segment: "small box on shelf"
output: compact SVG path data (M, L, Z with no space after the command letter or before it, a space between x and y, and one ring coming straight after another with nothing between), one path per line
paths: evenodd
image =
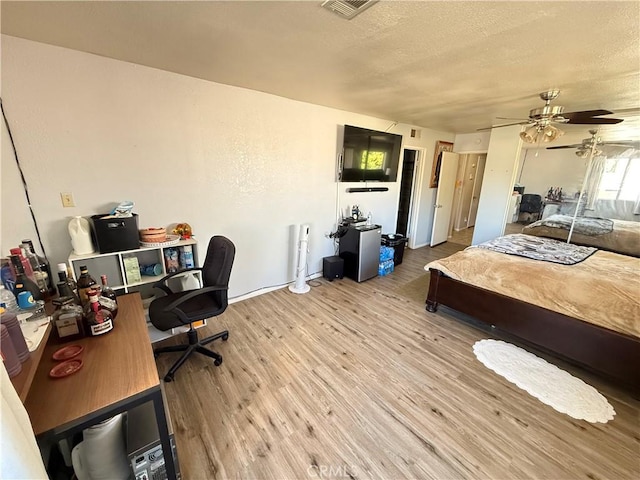
M123 258L123 261L125 270L126 280L128 284L132 284L141 282L141 277L139 265L138 258L134 256Z

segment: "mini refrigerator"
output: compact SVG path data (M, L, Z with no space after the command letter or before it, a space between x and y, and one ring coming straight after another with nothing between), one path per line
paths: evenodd
M362 226L350 226L347 230L344 236L339 239L339 255L344 261L344 275L358 282L372 278L378 275L378 269L380 253L381 237L381 225L364 225Z

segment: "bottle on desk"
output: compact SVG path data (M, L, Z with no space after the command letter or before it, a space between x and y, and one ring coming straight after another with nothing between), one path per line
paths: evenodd
M115 292L112 288L108 286L107 279L107 275L101 275L101 283L102 285L99 297L99 302L102 307L110 311L112 315L113 319L115 319L117 315L118 311L117 296Z
M80 299L83 306L89 304L88 292L93 289L94 289L97 283L90 275L86 266L80 266L80 272L81 274L77 281L78 295Z
M30 292L33 301L42 300L42 293L36 283L25 274L25 272L22 261L19 255L11 255L10 257L15 273L15 286L14 293L20 307L25 309L25 304L20 305L20 293L25 292Z
M31 271L33 272L33 279L38 286L41 292L44 301L49 298L49 292L47 282L48 280L47 273L42 271L40 266L39 261L35 255L29 249L28 244L20 244L20 248L23 256L29 263L31 267Z
M28 239L23 239L22 242L26 249L28 254L33 256L38 265L39 270L40 270L45 281L49 296L55 295L54 280L52 277L51 272L50 264L46 258L41 256L36 253L32 240Z
M0 307L4 308L8 312L14 313L18 312L18 307L16 298L13 293L2 285L0 285Z
M88 294L89 303L85 309L85 320L87 328L87 336L98 336L109 332L114 328L113 317L110 311L102 307L99 302L99 292L95 289L91 289Z
M66 296L55 299L52 302L56 308L52 315L52 319L53 331L55 336L60 343L65 342L85 337L83 318L83 309L75 301L73 297Z
M67 298L67 297L72 299L74 304L81 306L80 300L76 293L73 291L67 282L62 281L57 283L58 298Z
M59 263L57 266L57 271L59 282L66 282L75 295L77 295L77 285L75 281L68 271L66 263Z

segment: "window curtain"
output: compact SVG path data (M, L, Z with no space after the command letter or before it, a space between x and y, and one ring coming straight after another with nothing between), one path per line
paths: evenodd
M584 191L583 195L586 196L586 209L591 210L595 210L598 197L599 186L604 172L606 157L601 155L593 157L590 163L590 167L587 168L587 177L585 183Z

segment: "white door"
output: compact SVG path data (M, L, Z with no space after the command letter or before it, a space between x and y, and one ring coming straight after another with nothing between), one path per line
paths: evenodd
M447 152L443 152L441 162L434 212L433 226L430 245L433 246L447 241L453 204L457 167L458 165L458 154Z

